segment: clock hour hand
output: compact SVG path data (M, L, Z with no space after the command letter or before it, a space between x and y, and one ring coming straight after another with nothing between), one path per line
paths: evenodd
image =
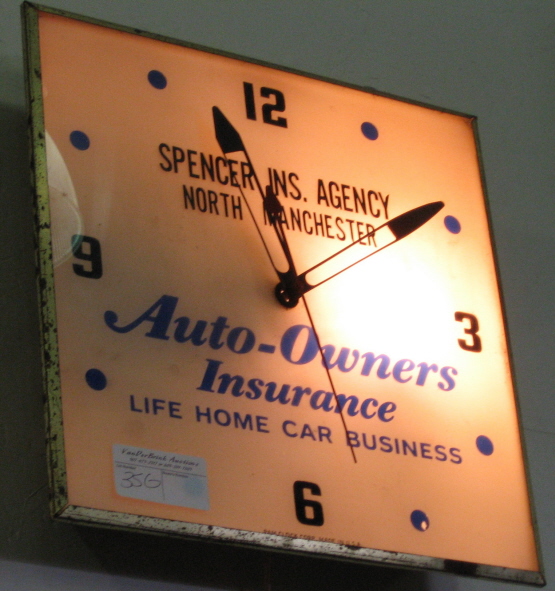
M444 207L444 203L439 201L425 204L401 214L361 237L355 241L296 277L294 281L288 285L284 282L277 285L276 294L279 300L282 296L289 300L297 299L309 291L333 278L355 265L407 236L425 224ZM361 245L366 239L373 246L372 251L361 256L361 249L366 247ZM354 248L357 244L360 248ZM288 294L286 290L292 290Z
M213 115L216 138L224 155L236 152L243 152L262 200L264 211L274 231L266 233L263 229L264 224L262 220L258 220L254 211L240 186L239 190L259 233L272 265L278 276L281 284L287 286L286 293L293 293L297 275L291 253L282 224L283 214L283 207L270 185L263 190L249 155L239 134L233 126L218 107L213 106ZM294 301L289 301L285 295L283 304L287 307L292 307L298 303L298 296Z

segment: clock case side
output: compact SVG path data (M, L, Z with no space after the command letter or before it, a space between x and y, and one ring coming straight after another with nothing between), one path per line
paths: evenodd
M28 105L28 133L30 144L30 165L34 202L35 232L35 260L37 271L37 286L39 307L43 384L44 407L46 426L47 455L50 489L50 509L53 516L59 515L68 504L66 468L63 427L55 296L50 206L46 154L46 143L41 72L38 11L32 4L25 3L21 6L23 25L23 39L25 63L25 80Z
M484 197L484 202L495 270L495 276L505 334L509 367L514 396L514 401L519 432L520 445L522 453L531 518L537 557L539 566L536 585L541 586L546 586L545 571L540 544L538 522L535 508L534 495L531 484L531 476L525 439L521 405L516 383L514 368L514 361L509 330L503 289L497 251L494 228L493 229L491 212L483 162L483 155L479 135L477 117L472 117L471 121L476 149L481 184Z

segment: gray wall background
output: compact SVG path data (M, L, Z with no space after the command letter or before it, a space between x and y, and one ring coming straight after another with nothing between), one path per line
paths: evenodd
M549 0L136 0L51 0L48 5L329 77L447 108L477 115L516 373L548 588L555 591L555 395L553 387L555 315L554 311L555 193L555 2ZM37 303L35 287L31 193L29 182L19 0L0 0L0 448L0 591L132 590L190 591L203 588L250 590L353 590L364 589L472 591L518 590L522 586L473 580L458 576L336 564L314 559L267 555L261 552L53 523L48 515Z

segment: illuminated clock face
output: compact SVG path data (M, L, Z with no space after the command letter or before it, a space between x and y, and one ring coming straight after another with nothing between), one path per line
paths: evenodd
M372 560L403 554L430 558L422 564L436 566L439 558L525 571L538 571L515 401L472 119L276 69L46 13L39 12L41 68L48 156L60 382L69 506L73 512L109 522L133 523L132 515L166 520L187 534L242 540L251 531L253 543Z

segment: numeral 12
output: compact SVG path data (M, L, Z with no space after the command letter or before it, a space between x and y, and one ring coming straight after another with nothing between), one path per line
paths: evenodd
M284 95L281 91L267 87L260 87L260 96L264 98L273 99L273 102L265 102L261 105L262 117L263 122L269 124L285 128L287 128L287 118L275 115L275 113L283 113L285 110L285 99ZM243 82L246 113L247 119L257 121L257 112L254 87L252 83Z

